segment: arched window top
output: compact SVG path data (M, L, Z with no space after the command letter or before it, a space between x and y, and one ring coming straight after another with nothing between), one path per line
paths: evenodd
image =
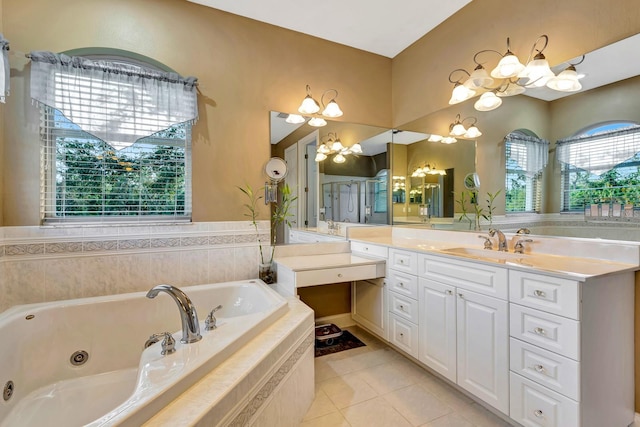
M602 122L590 125L580 130L573 135L573 137L578 137L591 136L595 135L604 134L632 127L638 126L638 122L620 120L618 121L612 121Z

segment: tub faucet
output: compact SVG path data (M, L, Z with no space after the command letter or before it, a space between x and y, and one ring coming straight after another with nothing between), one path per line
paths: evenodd
M499 230L494 228L490 228L488 233L490 237L494 237L497 233L498 237L498 251L501 251L508 252L508 250L506 238L504 234Z
M147 292L147 298L155 298L160 291L165 292L171 296L178 306L181 318L182 326L182 343L193 343L199 341L202 337L200 333L198 317L195 306L184 292L178 288L170 285L166 285L157 285Z

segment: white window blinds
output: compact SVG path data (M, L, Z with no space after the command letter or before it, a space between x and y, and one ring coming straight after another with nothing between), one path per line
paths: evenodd
M194 79L166 81L166 74L135 65L100 61L104 69L90 68L99 63L47 53L33 53L32 94L41 107L42 171L41 212L44 222L94 221L191 220L191 123L197 114ZM165 89L165 83L177 85L179 90ZM40 62L36 57L55 63ZM182 96L187 92L194 92L188 96Z
M531 212L540 210L540 200L541 188L540 183L541 173L548 162L548 152L549 142L536 137L527 135L518 130L505 136L506 162L505 192L506 202L506 212Z

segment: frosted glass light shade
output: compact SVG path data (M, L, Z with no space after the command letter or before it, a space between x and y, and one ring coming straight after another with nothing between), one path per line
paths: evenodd
M460 123L458 122L453 126L451 132L450 130L450 135L455 136L460 136L464 135L467 131L464 126Z
M360 144L359 143L355 143L350 147L350 151L355 154L362 154L362 149Z
M449 104L453 105L467 100L475 95L475 90L470 89L465 86L461 84L456 84L452 92L452 96L450 100L449 99Z
M578 79L578 76L574 67L570 66L555 77L549 80L546 85L553 90L567 92L572 92L579 91L582 87Z
M330 153L331 149L325 144L324 143L319 146L318 145L317 152L320 153L321 153L325 155Z
M331 150L335 152L340 151L341 151L345 148L344 147L339 140L337 140L333 142L331 146Z
M449 144L456 143L457 141L457 139L449 136L450 137L444 137L440 142L445 144Z
M443 136L435 134L431 134L428 139L429 142L440 142L443 138Z
M520 78L529 78L525 85L526 88L544 87L548 81L555 76L551 70L548 61L541 55L537 55L534 60L530 61L522 72L517 76Z
M299 124L305 122L305 118L303 116L296 114L289 114L285 120L285 122L292 124Z
M486 70L480 65L472 72L469 78L465 81L464 86L472 90L478 89L483 87L493 85L494 79L489 76Z
M327 124L327 122L322 118L316 117L314 117L310 119L308 123L310 126L319 127L326 126Z
M485 92L480 98L474 105L474 108L479 111L490 111L495 109L499 107L502 103L502 99L498 97L492 92Z
M507 52L504 57L500 60L498 64L491 72L491 77L503 79L514 77L518 75L525 67L513 53Z
M466 132L463 136L465 138L470 138L468 139L475 138L476 138L482 135L482 134L479 130L475 125L472 125Z
M335 100L332 99L325 108L322 112L322 115L328 117L332 118L339 117L343 115L343 113L338 105Z
M299 108L298 109L299 112L303 114L313 114L319 111L320 110L320 106L316 100L314 99L309 95L307 95L303 100Z
M318 162L323 161L327 158L326 154L320 153L322 152L317 152L316 156L315 157L315 161Z
M333 158L333 162L338 163L343 163L347 160L346 159L341 153L339 153Z

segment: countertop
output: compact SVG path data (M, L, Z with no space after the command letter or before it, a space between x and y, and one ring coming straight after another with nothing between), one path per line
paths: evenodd
M350 253L337 253L333 254L305 255L296 256L279 257L274 260L276 263L286 267L295 272L313 270L335 268L362 265L374 265L382 263L384 264L384 260L368 258L357 256Z

